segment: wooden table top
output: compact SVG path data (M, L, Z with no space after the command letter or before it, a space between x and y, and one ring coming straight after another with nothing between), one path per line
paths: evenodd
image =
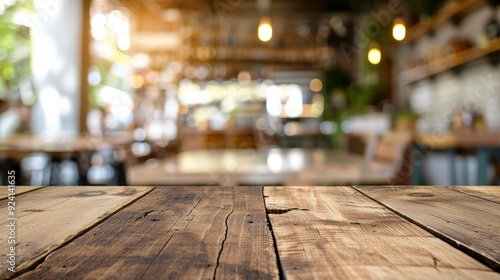
M132 185L227 185L254 185L271 184L280 185L289 180L300 171L312 168L323 168L329 165L337 164L359 166L365 162L364 157L328 149L312 149L292 148L288 149L278 148L272 148L263 150L245 149L197 150L181 152L177 156L160 161L157 165L150 165L146 164L134 166L127 170L128 182ZM355 180L360 176L359 172L351 173Z
M183 187L16 187L16 273L9 272L7 260L9 228L5 226L0 227L1 278L36 279L335 279L500 279L500 213L500 187L415 187L411 186L313 187ZM8 203L6 187L2 187L0 219L7 223Z

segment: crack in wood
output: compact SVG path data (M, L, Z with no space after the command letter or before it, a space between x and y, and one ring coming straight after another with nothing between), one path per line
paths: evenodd
M225 223L225 233L223 241L222 239L221 247L220 251L219 251L216 263L216 266L215 266L213 279L215 280L216 278L217 270L219 266L220 258L222 254L224 247L225 241L227 240L228 226L228 220L231 215L234 211L234 207L231 212L226 216Z
M205 195L207 193L203 193L203 194L199 199L192 209L185 215L188 216L192 213L192 212L199 204ZM205 186L202 190L202 192L204 191L206 187Z
M268 214L282 214L287 213L293 210L308 211L308 209L291 208L281 207L283 208L279 207L281 208L266 208L267 215Z
M137 221L141 219L146 217L147 216L154 211L152 210L145 212L139 217L134 220Z

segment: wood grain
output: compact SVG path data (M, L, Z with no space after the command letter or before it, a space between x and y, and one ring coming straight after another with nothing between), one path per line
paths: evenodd
M397 212L438 234L444 239L469 252L481 256L482 260L496 270L500 271L500 202L493 202L498 193L495 187L454 187L424 186L393 187L381 186L374 187L368 186L355 187L364 193ZM491 200L484 199L480 196L487 197Z
M19 279L96 279L224 279L274 279L278 278L278 271L271 233L268 228L261 187L159 187L143 198L110 218L84 235L48 256L46 260L34 270L22 275Z
M235 187L233 213L227 218L227 237L222 251L220 257L219 267L215 279L279 279L278 265L271 233L269 229L266 211L263 196L263 192L262 187Z
M16 186L15 189L15 193L16 195L20 195L40 188L44 188L41 186ZM3 186L1 187L0 188L0 200L6 199L8 195L8 188L7 186Z
M264 187L264 193L283 271L287 279L450 279L500 279L500 274L493 272L486 266L380 205L350 187Z
M500 203L500 186L450 186L448 188L464 193L481 198L495 202Z
M80 234L126 204L136 199L153 188L150 187L47 187L16 197L15 201L16 213L16 260L17 264L16 271L22 271L40 260L52 251ZM0 251L2 259L7 260L8 246L7 239L9 235L9 228L3 225L0 229ZM0 209L6 209L0 212L1 221L7 221L8 215L7 208L9 200L1 200ZM3 260L0 264L0 279L13 273L7 271L8 264Z

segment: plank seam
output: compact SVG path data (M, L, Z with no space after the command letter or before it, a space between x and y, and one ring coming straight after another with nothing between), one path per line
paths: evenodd
M379 204L385 208L393 212L408 221L416 225L430 233L434 236L447 243L453 247L461 251L487 266L496 272L500 272L500 265L494 260L486 256L481 254L466 246L450 238L445 235L440 233L433 229L424 225L410 217L383 203L365 193L356 187L357 186L351 185L352 188L373 201Z
M34 191L35 191L48 187L46 186L40 186L40 187L26 191L19 193L15 193L15 195L16 197L22 195L33 192ZM0 201L8 199L9 196L5 196L7 197L0 198Z
M459 193L467 195L480 199L484 200L498 204L500 204L500 202L494 200L479 196L469 193L459 190L449 186L446 186L448 189Z
M278 271L280 280L284 280L288 278L286 276L284 272L284 271L279 254L279 252L277 244L277 240L272 227L271 221L269 215L269 210L273 210L267 208L266 200L266 196L264 194L264 187L262 187L262 194L263 198L264 206L266 210L266 215L267 225L271 235L273 241L273 245L276 257Z
M82 236L91 230L110 218L122 210L128 207L137 201L141 199L157 188L153 186L153 188L147 191L143 194L123 205L114 211L105 216L100 220L75 234L74 236L67 240L62 243L58 246L41 257L29 266L3 278L6 280L14 278L33 270L34 270L45 261L47 257L56 251L66 246L76 239Z

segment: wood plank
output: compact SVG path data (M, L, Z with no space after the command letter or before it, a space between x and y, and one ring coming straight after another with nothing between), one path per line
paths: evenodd
M43 186L16 186L15 189L15 194L18 195L32 191L38 189L43 188ZM8 196L8 188L7 186L3 186L1 187L0 188L0 200L6 199Z
M48 187L15 197L16 215L16 272L26 269L40 260L52 251L69 241L117 210L151 190L151 187L73 187ZM9 228L3 225L0 229L0 250L2 259L7 260L6 254L10 252L7 240L9 236ZM0 204L0 209L6 210L0 212L0 220L7 221L8 215L7 209L9 200L2 200ZM7 270L8 263L3 260L0 264L0 278L13 274Z
M264 201L262 187L236 187L234 195L235 202L233 207L234 211L227 219L227 238L224 244L224 249L221 254L216 279L279 279L279 274L277 261L272 236L268 224L267 216Z
M481 198L495 202L500 203L500 186L449 186L448 188L464 193Z
M271 233L268 228L261 187L239 187L164 187L158 188L129 207L121 211L73 242L49 255L45 261L34 270L20 276L19 279L52 279L57 278L84 279L214 279L226 278L267 279L278 278L278 271Z
M492 271L484 265L382 206L350 187L265 187L264 192L270 220L276 241L283 272L287 279L444 279L442 278L500 279L500 275Z
M366 186L355 187L372 198L434 232L458 247L478 256L496 271L500 271L500 203L463 193L446 187L432 186L419 186L397 187L380 186L376 187ZM467 186L462 189L467 192Z

